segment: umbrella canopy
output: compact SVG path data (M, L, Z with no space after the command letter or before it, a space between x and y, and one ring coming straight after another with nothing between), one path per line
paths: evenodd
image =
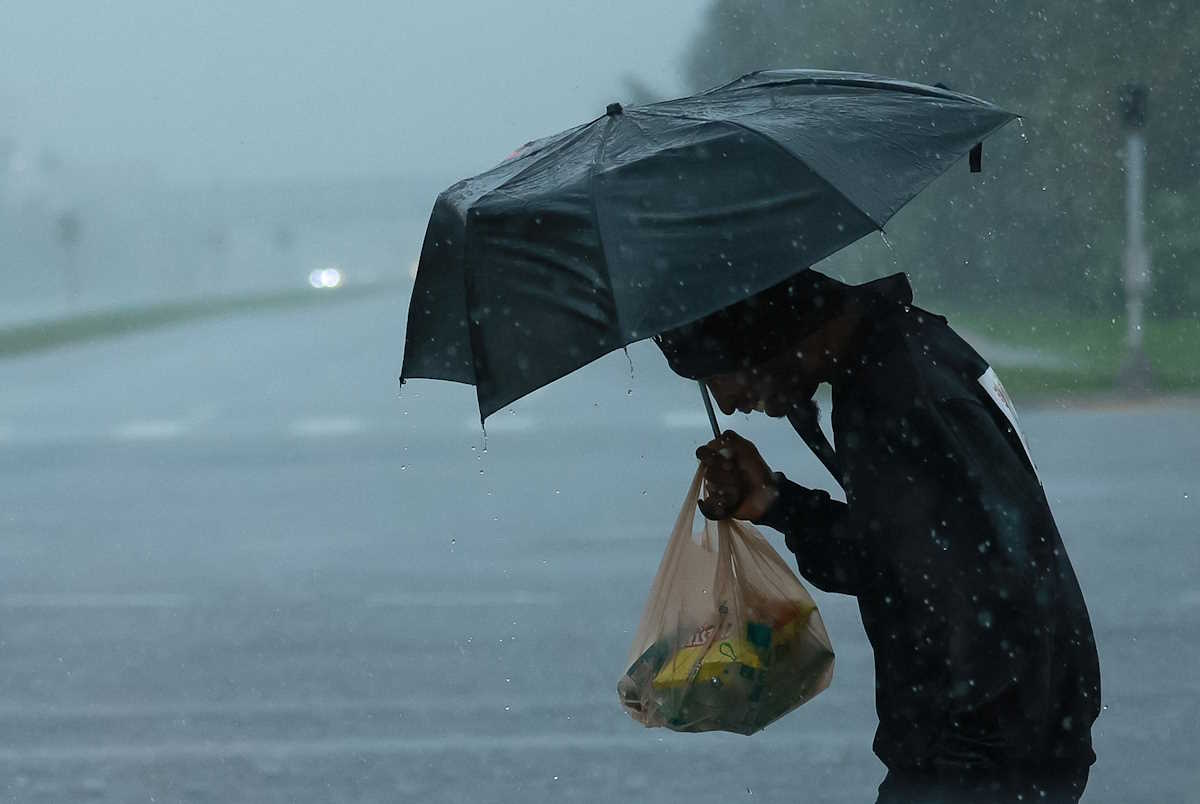
M859 74L808 70L756 72L693 97L628 108L613 104L596 120L525 146L498 167L454 185L438 196L427 228L409 311L402 380L418 377L475 384L482 418L613 350L691 322L772 286L882 226L926 185L1015 116L983 100L939 88Z

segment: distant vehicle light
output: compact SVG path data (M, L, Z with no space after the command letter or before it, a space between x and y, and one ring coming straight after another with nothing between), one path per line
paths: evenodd
M339 287L343 282L344 278L342 272L337 267L330 267L328 268L313 270L308 277L310 285L314 288L319 289L331 289Z

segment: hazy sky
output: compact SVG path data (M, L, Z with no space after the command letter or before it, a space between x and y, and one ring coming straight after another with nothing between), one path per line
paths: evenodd
M417 169L482 169L502 159L522 142L602 114L605 102L621 98L624 74L632 72L668 94L681 89L680 56L700 21L705 0L551 0L295 3L249 0L125 0L121 2L44 0L0 4L0 136L13 135L24 145L48 146L68 160L96 164L143 163L171 180L195 182L393 173Z

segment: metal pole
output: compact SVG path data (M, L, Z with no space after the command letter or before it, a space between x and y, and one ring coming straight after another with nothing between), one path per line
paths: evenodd
M711 425L714 437L719 437L721 432L716 417L714 408L707 387L701 379L698 382L704 403Z
M1120 373L1120 384L1127 390L1136 392L1149 390L1152 383L1152 372L1144 349L1145 301L1150 289L1150 257L1145 242L1145 176L1146 142L1142 130L1145 123L1147 90L1143 86L1132 85L1126 89L1125 121L1127 126L1126 173L1127 177L1126 212L1126 247L1124 257L1124 278L1127 319L1126 355Z
M1149 281L1147 270L1147 257L1144 239L1144 196L1145 140L1140 131L1133 131L1128 135L1127 152L1127 204L1126 214L1127 234L1126 269L1125 276L1128 293L1128 324L1127 343L1131 353L1140 352L1143 342L1143 318L1144 300Z

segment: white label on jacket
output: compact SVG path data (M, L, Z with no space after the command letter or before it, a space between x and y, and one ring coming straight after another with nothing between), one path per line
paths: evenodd
M980 383L1009 422L1014 432L1020 441L1037 478L1040 484L1040 478L1027 441L1019 425L1016 409L994 370L990 366L985 373L978 379Z

